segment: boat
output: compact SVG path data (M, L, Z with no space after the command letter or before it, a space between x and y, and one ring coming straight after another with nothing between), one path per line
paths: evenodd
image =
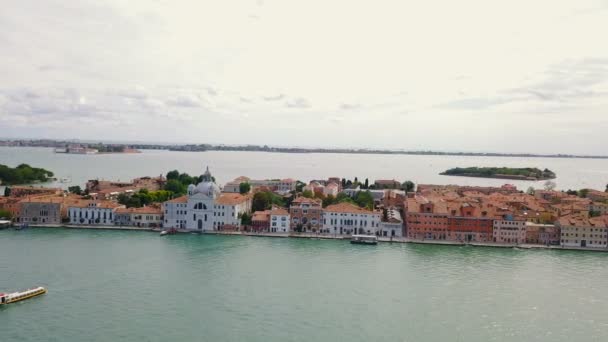
M21 230L29 228L29 224L27 223L21 223L20 225L16 227L16 230Z
M37 288L27 289L27 290L10 293L0 293L0 305L13 303L16 302L38 296L46 293L48 291L43 287L35 287Z
M373 235L352 235L351 240L351 244L359 244L372 245L376 245L378 241L378 240L377 236Z
M177 229L173 228L172 228L168 230L164 230L160 232L160 236L168 235L172 235L177 233L178 232Z

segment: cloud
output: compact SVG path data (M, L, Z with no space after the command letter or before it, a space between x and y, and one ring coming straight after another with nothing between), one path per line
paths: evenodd
M286 96L283 94L279 94L274 96L268 96L262 98L266 101L279 101L285 98Z
M200 97L196 95L191 94L189 95L179 95L170 99L165 102L168 106L185 107L201 107L202 105Z
M345 110L355 110L360 109L363 107L359 104L355 104L343 103L340 105L340 109Z
M303 109L310 108L311 106L310 102L306 99L301 97L297 97L286 102L285 106L289 108L299 109Z

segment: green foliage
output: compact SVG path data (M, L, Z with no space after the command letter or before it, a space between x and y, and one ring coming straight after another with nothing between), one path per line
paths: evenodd
M402 189L406 191L406 192L410 192L414 191L415 187L415 184L411 181L405 181L402 185Z
M180 174L178 170L174 170L167 173L166 177L168 182L165 185L164 190L172 192L174 195L179 196L186 194L188 185L200 183L201 176L197 177L193 177L186 173L181 173Z
M302 193L303 198L304 197L309 198L314 198L314 193L312 191L308 190L307 190Z
M535 190L534 187L529 187L526 192L529 195L533 195L535 194Z
M303 182L298 180L297 182L296 180L296 192L302 192L303 188L306 184Z
M4 195L6 197L10 196L11 192L11 188L7 186L6 188L5 186Z
M5 165L0 164L0 180L3 185L24 184L38 182L46 182L50 180L53 176L53 172L46 170L42 168L34 168L26 164L21 164L14 168L9 167Z
M584 198L586 198L588 194L588 189L582 189L578 191L578 193L579 197Z
M140 207L154 203L164 202L168 200L173 197L173 193L171 191L163 190L153 191L149 191L146 189L141 189L139 192L135 193L130 196L124 193L119 194L118 198L118 202L128 207Z
M597 211L590 211L589 214L590 217L596 217L601 216L601 212Z
M369 182L368 178L366 178L364 184L362 188L364 189L368 189L369 187Z
M322 204L323 209L329 205L336 203L336 199L333 195L329 195L324 198L323 197Z
M251 185L249 183L245 182L239 184L239 190L240 194L244 194L248 193L251 189Z
M271 208L273 204L280 206L284 206L284 202L282 197L271 192L267 191L260 192L256 192L254 196L252 202L252 211L261 211L266 210Z
M252 223L252 217L250 214L246 213L242 213L241 215L240 213L241 224L244 225L251 225Z
M573 195L577 196L578 195L578 191L569 189L565 192L569 195Z
M537 179L552 179L556 177L555 173L547 169L541 170L537 168L523 168L491 167L474 167L462 168L458 167L447 170L440 174L445 175L458 175L463 176L486 177L507 176L511 176L515 178L520 177L529 177Z
M68 187L68 192L79 195L82 195L82 191L81 187L76 185L77 186L72 186Z
M363 208L366 208L370 210L373 210L374 205L374 201L373 197L369 191L359 191L356 196L354 200L356 204Z
M8 219L8 220L12 219L12 215L10 211L4 209L0 209L0 219Z

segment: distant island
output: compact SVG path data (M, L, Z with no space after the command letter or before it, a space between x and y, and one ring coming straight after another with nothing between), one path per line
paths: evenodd
M439 174L441 175L474 177L506 179L535 181L552 179L556 178L556 174L548 169L541 170L537 168L528 168L486 167L469 167L467 168L453 168Z
M14 168L9 167L5 165L0 164L0 185L7 185L26 184L40 182L47 182L53 180L54 173L42 168L36 168L32 167L27 164L21 164Z
M347 154L377 154L410 155L453 156L496 157L556 158L608 159L608 155L589 155L555 154L513 153L483 152L452 152L425 150L402 150L355 148L316 148L294 147L279 147L264 145L255 145L251 144L243 145L207 144L169 144L147 143L114 143L88 142L77 140L28 139L27 139L0 139L0 146L29 147L50 147L55 148L57 152L87 154L110 153L136 153L143 149L194 152L221 151L266 152L275 153L324 153ZM81 145L84 149L77 149L72 152L67 151L70 144L75 145ZM100 145L105 146L100 149Z

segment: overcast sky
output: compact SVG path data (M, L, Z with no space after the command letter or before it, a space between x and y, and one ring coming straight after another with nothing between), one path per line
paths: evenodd
M608 1L504 0L417 1L257 0L246 1L124 0L89 1L83 0L6 0L0 12L0 137L67 138L239 144L246 143L286 146L357 147L475 151L608 154Z

